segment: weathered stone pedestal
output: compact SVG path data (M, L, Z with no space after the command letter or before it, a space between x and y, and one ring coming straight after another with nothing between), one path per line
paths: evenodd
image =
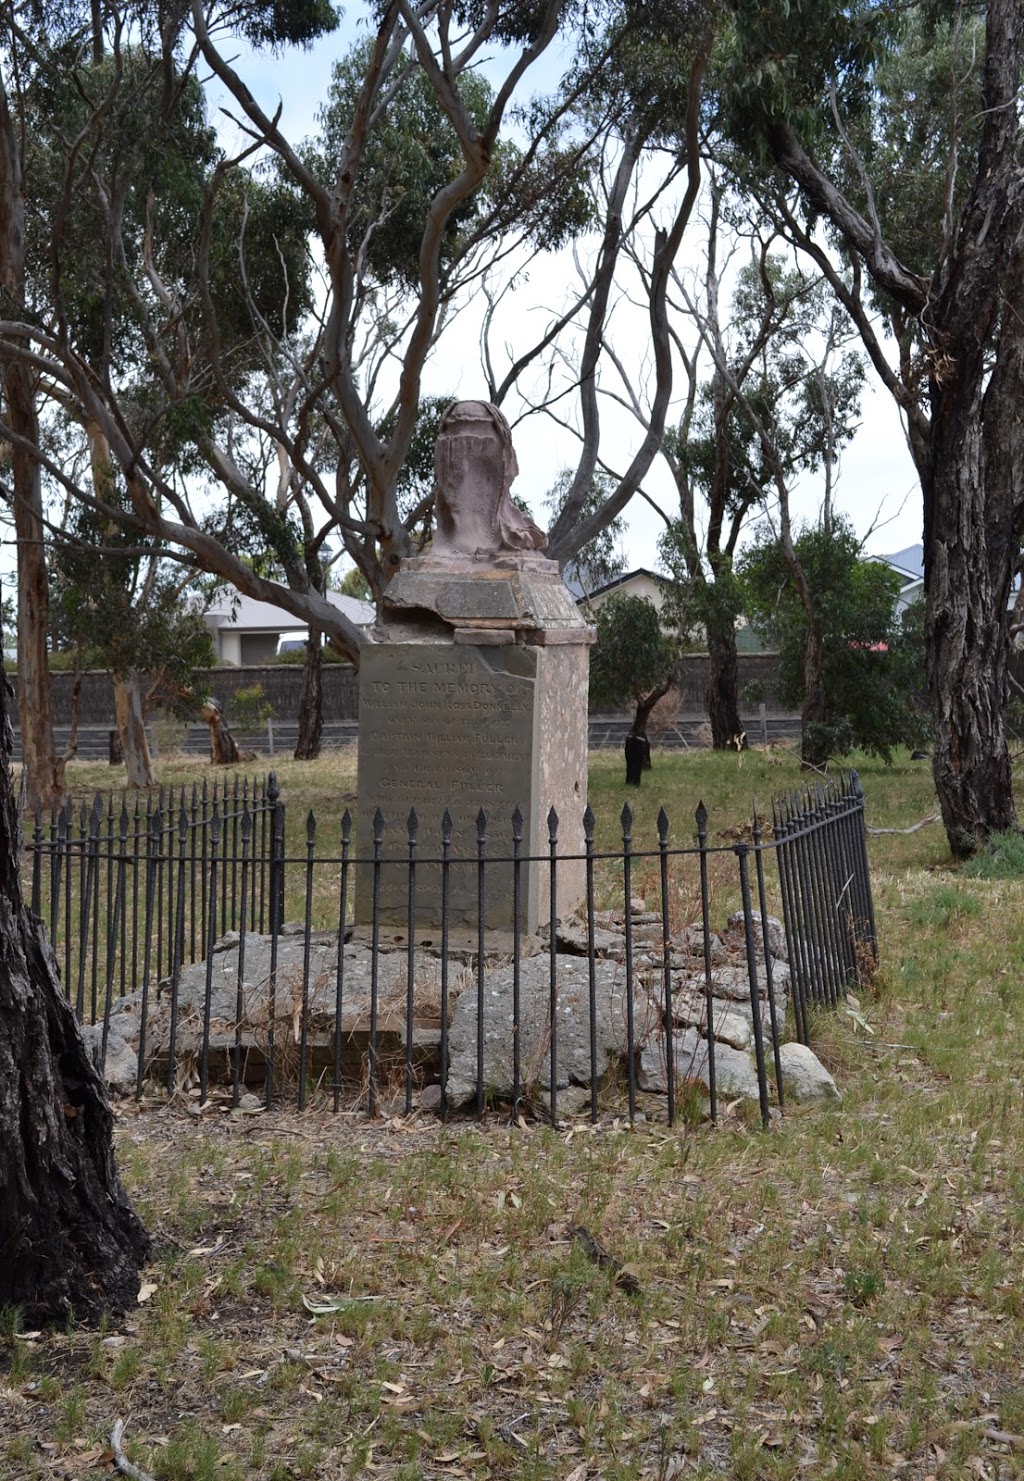
M593 637L551 560L533 552L492 556L480 563L464 555L423 557L405 562L388 590L376 641L363 651L360 668L358 797L358 847L363 858L372 852L374 811L379 807L385 819L382 854L389 860L408 861L408 816L414 808L419 823L414 907L418 926L439 926L442 906L442 817L447 808L454 824L450 857L465 860L449 869L449 921L453 929L477 926L479 885L477 817L482 808L487 820L485 858L510 860L513 850L512 812L522 813L519 927L532 932L550 909L549 809L558 813L557 910L564 915L582 899L586 882L583 860L560 857L583 854L582 816L586 806L588 646ZM494 862L484 866L484 924L490 929L511 929L514 919L514 872L511 862ZM407 921L409 868L403 861L380 869L381 920L402 927ZM368 922L372 911L372 870L361 868L356 889L357 921Z

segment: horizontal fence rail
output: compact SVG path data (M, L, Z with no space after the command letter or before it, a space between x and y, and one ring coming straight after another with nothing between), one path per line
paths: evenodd
M653 838L637 841L628 805L612 835L601 834L589 806L575 832L550 811L544 840L529 850L519 809L507 820L478 813L467 840L447 812L424 827L415 811L398 821L378 809L361 840L348 810L326 830L310 812L296 842L273 775L187 791L164 790L144 802L98 796L93 805L37 817L26 845L32 907L48 927L66 993L110 1081L141 1098L147 1083L229 1096L235 1106L253 1085L267 1108L288 1088L304 1109L313 1095L334 1107L474 1109L498 1102L557 1118L560 1103L598 1113L620 1099L632 1119L643 1097L661 1096L669 1123L704 1105L715 1118L722 1093L756 1099L763 1124L785 1100L782 1044L788 1010L797 1041L807 1044L812 1010L837 1005L874 967L877 950L860 782L854 774L778 800L732 843L710 842L708 813L701 803L679 841L663 808Z

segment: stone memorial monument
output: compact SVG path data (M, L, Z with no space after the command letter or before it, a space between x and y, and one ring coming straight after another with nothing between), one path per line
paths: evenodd
M372 851L374 813L379 807L386 821L381 856L398 861L408 857L406 821L412 808L418 816L416 915L419 925L437 926L441 915L441 869L441 825L446 808L453 818L452 858L477 859L477 813L487 814L486 856L511 856L513 811L522 812L522 857L548 855L548 812L558 812L558 855L582 855L587 776L588 647L593 637L553 562L541 553L547 538L512 501L509 490L518 468L507 422L497 408L480 401L462 401L449 408L442 421L435 453L435 532L429 554L405 560L387 589L375 638L362 652L359 679L358 843L363 858ZM521 865L520 927L531 932L549 911L549 865L537 860ZM513 865L492 864L485 871L485 925L509 930L513 923ZM478 871L472 862L449 870L450 922L453 928L477 924ZM406 924L408 871L400 862L380 870L380 916L397 926ZM568 859L557 867L557 913L570 912L585 892L584 862ZM372 871L363 868L357 882L356 921L370 920Z

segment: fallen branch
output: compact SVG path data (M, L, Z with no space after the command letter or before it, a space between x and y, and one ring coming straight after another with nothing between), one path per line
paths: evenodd
M130 1461L124 1453L121 1444L124 1428L124 1422L119 1419L115 1422L110 1438L110 1442L115 1470L128 1477L132 1481L156 1481L151 1475Z
M601 1267L612 1270L617 1285L631 1295L639 1294L641 1288L638 1278L613 1255L607 1251L585 1226L570 1226L568 1233L580 1244L588 1258Z
M962 1432L976 1429L981 1425L986 1426L981 1431L981 1436L991 1443L1006 1446L1012 1449L1024 1449L1024 1436L992 1427L986 1416L978 1419L955 1421L943 1427L943 1432Z
M899 835L904 836L913 834L928 825L939 821L940 813L934 813L927 816L908 828L884 828L868 826L866 830L870 835Z

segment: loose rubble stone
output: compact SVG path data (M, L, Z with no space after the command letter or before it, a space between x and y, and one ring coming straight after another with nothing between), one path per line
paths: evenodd
M758 1099L759 1093L756 1066L752 1056L715 1041L715 1065L716 1087L718 1095L730 1098ZM692 1030L685 1030L673 1038L674 1067L678 1083L698 1082L706 1088L710 1088L708 1064L708 1041ZM641 1090L667 1094L668 1076L664 1043L653 1042L644 1046L640 1056L637 1079L638 1086Z
M766 917L769 951L774 957L788 962L788 950L785 929L783 923L773 916ZM730 933L745 937L744 917L742 911L731 914L728 921L728 929ZM764 934L762 927L762 917L760 911L751 911L751 917L754 927L755 940L759 949L763 948Z
M742 914L735 914L722 936L710 935L717 1089L721 1097L758 1099L752 1013L760 1012L768 1064L772 1064L769 977L780 1038L785 1029L789 975L781 923L768 917L770 958L765 962L759 916L756 921L757 994L752 1005ZM242 962L242 1048L247 1053L267 1045L270 1023L270 937L230 932L217 942L211 964L211 1050L223 1064L234 1045L240 958ZM556 1064L559 1110L567 1114L588 1103L591 1078L590 974L586 923L577 917L558 922ZM666 1094L664 968L659 918L634 902L641 918L633 959L634 1038L638 1090L651 1095ZM698 924L676 934L671 944L671 1010L677 1085L709 1086L703 931ZM627 1062L627 1027L624 916L610 910L596 916L594 1059L599 1079ZM538 1109L550 1093L550 959L546 943L531 935L520 960L520 1087ZM478 977L469 937L451 953L448 1104L454 1108L476 1100ZM508 1096L513 1090L513 968L509 955L496 952L484 968L483 1080L488 1096ZM326 1051L333 1042L338 963L336 935L321 932L310 938L307 1042ZM301 1031L303 971L307 947L301 932L278 938L273 1011L275 1042L281 1051L296 1045ZM358 931L344 948L342 996L342 1044L364 1037L351 1052L363 1054L369 1021L372 956L365 934ZM112 1089L129 1095L134 1089L138 1058L141 993L113 1005L108 1031L106 1074ZM408 956L398 937L379 953L377 1020L379 1037L404 1046ZM440 1036L440 960L434 944L417 941L414 1040L417 1053L435 1053ZM176 1054L183 1060L201 1049L208 967L200 962L181 972L176 1003ZM780 1046L786 1095L794 1102L839 1097L834 1080L810 1051L797 1044ZM170 982L165 979L149 994L146 1061L167 1057L171 1008ZM423 1109L439 1106L442 1087L428 1084L418 1094ZM84 1031L98 1059L102 1037L101 1024Z
M570 1084L589 1085L591 1077L589 963L576 957L559 961L557 978L556 1083L561 1088ZM521 1084L550 1089L550 991L549 964L541 957L520 964L520 1048ZM488 971L485 976L483 1043L483 1082L489 1093L509 1094L514 1086L513 969L511 965ZM477 1095L478 994L472 986L457 998L449 1036L449 1075L445 1093L451 1106L465 1105ZM621 963L606 961L595 964L595 1032L599 1073L603 1072L610 1058L621 1059L627 1040L626 976ZM645 1019L656 1013L641 990L633 1013Z
M823 1100L841 1100L841 1094L833 1078L811 1049L797 1042L788 1042L780 1045L780 1061L782 1066L784 1095L789 1100L801 1103Z
M688 926L678 937L672 939L675 949L684 955L689 955L703 960L705 952L705 934L701 925ZM711 965L721 965L727 961L728 955L720 936L711 931L708 936Z
M558 951L568 955L589 956L589 938L587 922L577 917L572 917L556 922L556 946ZM595 956L602 958L617 954L621 951L623 938L620 933L597 924L595 918L594 945ZM546 939L550 937L550 926L544 925L539 928L538 934Z

